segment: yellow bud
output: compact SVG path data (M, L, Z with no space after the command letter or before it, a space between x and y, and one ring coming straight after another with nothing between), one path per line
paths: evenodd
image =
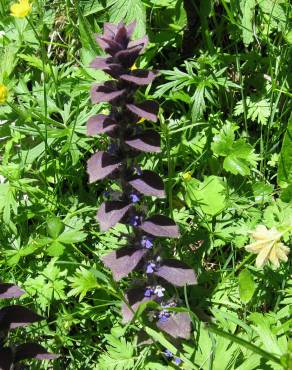
M130 69L131 70L136 70L137 68L136 64L134 63Z
M182 175L184 181L190 181L192 178L192 172L190 171L187 172Z
M0 84L0 104L2 104L6 102L8 94L8 90L6 86L2 84Z
M29 15L32 10L32 6L29 2L28 0L18 0L18 3L15 3L10 6L11 15L17 18L23 18Z
M140 118L137 122L137 124L140 124L144 122L145 120L145 118Z

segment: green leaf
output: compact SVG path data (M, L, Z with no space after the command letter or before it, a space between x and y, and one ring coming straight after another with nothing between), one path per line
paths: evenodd
M255 288L255 283L252 274L246 269L240 273L238 277L239 287L239 295L242 302L246 304L250 301L254 293L256 286Z
M142 1L140 0L107 0L107 7L109 7L108 11L110 16L110 21L114 23L122 22L129 23L135 20L137 21L137 26L134 35L136 37L140 37L146 35L146 11Z
M225 184L221 178L216 176L210 176L205 178L203 182L199 183L192 181L186 182L186 196L189 201L189 206L196 206L200 209L205 213L209 215L213 216L222 211L226 206L226 188Z
M53 241L47 249L47 252L49 256L56 257L61 256L64 252L65 248L64 245L57 241Z
M53 239L57 239L57 238L64 230L65 226L61 220L57 217L53 216L47 220L47 231L49 236Z
M287 129L285 134L284 137L280 154L278 168L278 183L280 187L287 187L287 186L292 184L292 115L291 113L288 123Z
M271 115L271 106L270 102L266 99L263 99L258 101L252 102L251 101L250 106L248 106L248 118L255 122L256 121L262 125L266 125L268 121L268 119Z
M271 353L273 354L282 355L285 353L285 349L280 347L276 336L272 331L271 327L271 323L268 317L262 314L258 313L252 313L249 317L250 320L255 324L254 328L261 340L265 349Z
M98 366L98 370L130 370L134 368L134 358L133 358L135 350L135 345L131 343L126 341L123 337L117 338L112 335L106 334L105 336L108 342L107 347L107 352L102 354L99 359Z
M214 324L210 323L209 323L205 325L205 326L207 330L216 334L222 337L229 339L231 343L235 342L249 350L250 350L266 359L267 360L273 361L274 363L279 364L280 362L279 358L271 353L268 349L268 351L263 350L258 346L257 346L252 343L251 342L239 337L239 336L229 333L221 329Z
M80 242L86 239L87 234L84 232L77 230L67 230L69 231L65 231L60 235L58 236L57 241L58 241L65 244L72 244Z
M286 17L284 9L282 8L279 0L258 0L258 4L262 11L267 14L270 19L271 17L273 21L279 24L284 26L286 21Z
M256 165L256 161L258 160L258 156L254 152L252 146L244 141L244 139L240 139L233 143L231 150L231 154L226 157L223 163L224 169L234 174L239 174L243 176L250 174L250 167Z
M235 134L234 134L236 127L229 122L225 125L222 128L213 138L213 141L211 145L211 148L214 153L221 156L226 156L230 153L231 149L232 146L235 139Z
M18 57L27 62L29 66L36 68L41 71L44 71L45 69L45 73L48 75L51 75L51 70L49 66L50 65L43 65L43 60L34 55L30 55L20 54L22 53L18 54Z
M98 285L96 278L94 274L90 269L85 269L87 268L80 267L75 273L74 277L69 277L68 280L72 283L70 284L72 288L70 292L69 291L68 296L78 296L79 294L79 301L81 301L87 293L88 291L96 289Z
M253 183L252 182L252 186L254 197L256 202L260 202L261 203L266 202L270 200L274 189L274 187L273 185L258 181L259 182Z
M253 40L253 22L255 11L256 1L254 0L241 0L240 5L242 13L242 35L245 46L248 46Z
M285 36L286 41L291 45L292 45L292 30L290 30Z

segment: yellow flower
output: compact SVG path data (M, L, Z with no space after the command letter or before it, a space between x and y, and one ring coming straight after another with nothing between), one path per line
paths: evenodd
M182 175L183 180L186 181L190 181L192 178L192 173L193 172L189 171L187 172Z
M135 63L134 63L130 69L131 71L132 69L132 71L137 69L137 67Z
M256 241L244 247L249 252L254 253L258 255L256 259L256 266L259 268L263 267L269 259L274 266L279 267L280 264L279 261L287 261L288 259L289 248L279 241L283 234L274 227L269 230L263 225L258 225L255 230L251 234L252 238Z
M11 15L17 18L23 18L29 15L32 9L32 5L30 4L28 0L18 0L18 3L15 3L10 6Z
M6 86L2 84L0 84L0 104L2 104L6 102L8 94L8 90Z

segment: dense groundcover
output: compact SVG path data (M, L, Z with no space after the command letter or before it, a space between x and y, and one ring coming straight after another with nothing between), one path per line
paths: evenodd
M291 323L292 285L289 251L292 233L292 76L291 72L292 8L289 0L33 0L0 0L0 370L24 369L115 370L140 369L271 370L292 369L292 344L289 338Z

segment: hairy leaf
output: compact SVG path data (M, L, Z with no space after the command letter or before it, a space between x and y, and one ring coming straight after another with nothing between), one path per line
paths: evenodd
M16 329L14 328L25 326L30 324L36 322L43 320L44 318L29 309L19 305L12 305L2 308L0 311L0 330L5 330Z
M102 179L110 174L119 167L120 163L120 161L118 158L111 155L106 152L96 152L87 162L87 172L89 175L89 182L91 183L96 181Z
M191 322L190 318L188 314L183 312L178 312L180 313L176 313L168 318L164 321L159 320L156 324L158 328L164 331L170 335L175 338L189 339L190 338L191 330Z
M105 231L117 224L123 217L130 208L133 205L123 201L108 201L103 203L102 204L97 213L97 220L99 221L100 225L100 229L101 231Z
M154 196L156 196L160 198L164 198L165 196L164 185L162 180L161 177L154 172L153 171L145 170L140 176L136 176L132 179L129 182L134 189L145 195Z
M123 247L104 256L101 259L106 266L111 269L114 279L114 280L118 281L124 277L126 277L130 272L134 270L140 261L147 252L147 250L143 249L135 249L131 247Z
M132 112L138 116L142 118L144 118L150 121L156 122L157 120L157 116L159 108L159 104L152 100L148 100L141 103L131 104L127 104L127 108Z
M156 131L152 130L147 130L139 134L138 134L133 137L128 138L125 140L126 144L135 149L140 151L147 152L161 152L160 143L160 136Z
M180 261L171 259L169 260L164 260L160 267L154 273L155 275L160 277L172 284L176 286L180 286L191 285L198 283L197 282L196 276L192 268Z
M11 298L15 298L19 297L25 293L23 290L22 290L16 285L8 283L0 283L0 299Z
M92 116L88 121L87 124L87 134L88 136L92 136L112 131L117 127L117 122L113 119L106 115L100 114Z
M180 235L178 226L177 226L173 220L165 216L161 215L155 215L145 220L140 227L142 230L151 235L161 237L177 238Z

